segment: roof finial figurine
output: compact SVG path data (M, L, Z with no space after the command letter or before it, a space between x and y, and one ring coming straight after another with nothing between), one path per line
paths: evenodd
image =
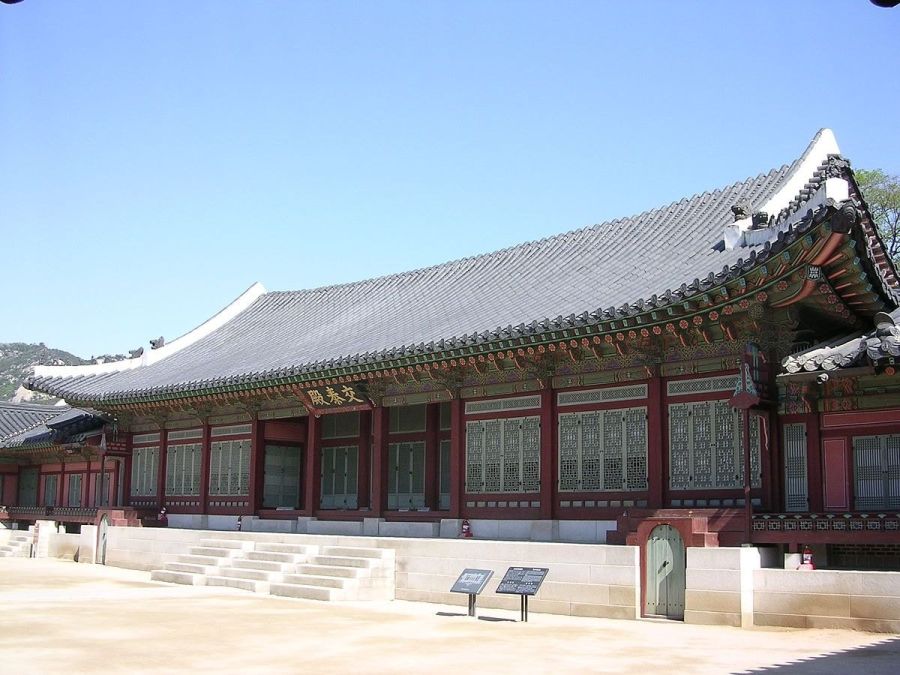
M140 347L129 351L130 358L138 358L142 356L144 350L143 347Z
M732 214L733 212L735 222L751 217L752 207L748 198L740 198L731 208Z
M165 340L163 336L161 336L156 339L151 339L150 341L151 349L157 349L163 347L165 344Z

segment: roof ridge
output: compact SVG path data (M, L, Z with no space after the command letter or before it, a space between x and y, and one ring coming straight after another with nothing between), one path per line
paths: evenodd
M693 193L690 197L685 197L627 216L620 216L597 223L582 226L563 232L536 239L532 239L488 252L454 259L405 271L370 277L358 280L302 289L267 291L264 296L300 296L308 294L321 293L351 287L356 287L378 282L386 282L421 275L441 268L445 268L463 263L483 260L519 249L523 249L573 236L591 230L598 230L625 222L634 221L667 211L680 204L693 202L701 198L724 193L757 179L768 177L775 173L787 170L796 163L792 162L782 165L721 187Z

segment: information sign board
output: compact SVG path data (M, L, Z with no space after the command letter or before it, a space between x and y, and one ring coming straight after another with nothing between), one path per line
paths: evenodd
M476 569L468 568L463 570L451 589L451 592L476 595L481 593L493 575L493 570Z
M540 587L549 570L548 568L538 568L510 567L499 585L496 592L504 594L527 595L535 595Z

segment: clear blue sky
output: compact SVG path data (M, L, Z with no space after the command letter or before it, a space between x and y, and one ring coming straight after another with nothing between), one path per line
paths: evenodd
M881 9L864 0L725 2L525 2L521 1L287 2L26 0L14 6L0 5L0 248L5 289L0 294L0 341L39 341L85 356L134 348L161 334L171 339L205 320L258 279L271 291L321 286L416 268L635 213L757 174L796 158L820 127L830 126L853 164L900 174L900 9Z

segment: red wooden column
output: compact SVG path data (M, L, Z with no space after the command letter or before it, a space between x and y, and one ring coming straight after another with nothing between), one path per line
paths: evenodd
M663 384L662 379L658 373L648 381L648 462L647 466L648 476L648 508L663 508L664 502L665 476L664 465L665 446L663 430L664 418L664 409Z
M450 500L449 517L455 519L461 517L461 510L465 485L464 481L465 473L465 430L463 417L464 405L462 400L457 397L450 400L450 417L451 421L450 450Z
M372 453L371 510L373 517L381 517L386 508L387 482L388 447L389 409L383 406L373 409L374 420Z
M803 420L806 424L807 452L807 480L808 508L810 512L817 513L824 511L824 470L822 445L820 428L821 420L819 413L813 412L804 416Z
M56 506L62 506L66 505L64 501L64 493L66 473L65 472L65 465L61 458L60 461L60 475L58 480Z
M133 463L133 454L132 433L125 434L124 444L126 453L123 460L124 464L123 488L122 492L123 496L123 505L126 506L130 505L131 495L131 479Z
M306 459L305 466L304 485L302 499L303 509L309 516L313 515L319 506L321 483L320 469L321 459L320 439L321 433L321 419L310 413L307 420Z
M263 469L264 446L263 421L259 420L258 414L254 412L251 424L252 430L251 447L250 474L248 478L248 486L249 490L247 514L255 514L260 505L258 501L261 493L261 484Z
M201 459L199 495L200 500L201 514L208 514L209 490L210 465L211 451L211 428L208 422L208 418L203 418L201 444Z
M89 457L86 457L86 468L85 479L82 486L82 496L81 503L83 507L90 507L92 504L90 500L91 470L91 461Z
M425 505L432 510L438 510L440 495L440 403L428 404L426 411L426 433L425 442L424 483Z
M370 459L372 435L372 410L360 411L360 430L359 445L357 499L358 509L364 510L370 508L370 496L371 470Z
M165 507L165 488L167 460L167 432L164 426L161 424L160 435L160 448L158 465L157 488L157 493L158 509Z
M762 510L767 511L778 510L782 505L784 495L783 482L783 463L777 412L773 410L764 410L762 417L763 428L760 437L760 445L761 455L760 460L762 500Z
M556 510L557 489L556 480L557 447L556 438L556 415L555 392L549 387L541 391L541 398L540 419L541 425L540 490L540 519L552 519Z

